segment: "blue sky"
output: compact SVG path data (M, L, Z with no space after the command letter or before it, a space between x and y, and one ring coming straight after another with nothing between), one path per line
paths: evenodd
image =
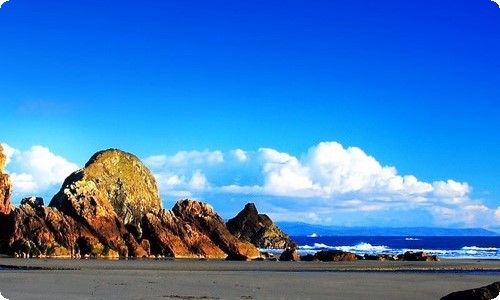
M157 177L165 207L170 208L177 198L188 197L210 202L224 218L234 216L248 200L275 219L355 226L401 226L494 227L500 225L500 189L497 178L500 169L499 104L500 7L490 0L444 1L241 1L37 1L9 0L0 7L0 141L7 149L10 160L6 167L14 180L15 202L28 195L43 195L47 202L70 171L82 166L95 151L112 147L134 153L148 165Z

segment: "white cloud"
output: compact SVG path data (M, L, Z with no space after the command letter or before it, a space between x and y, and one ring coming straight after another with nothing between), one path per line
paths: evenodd
M208 191L210 189L210 185L206 177L200 170L196 170L188 176L184 175L175 174L166 170L159 173L154 174L160 191L162 195L184 198L189 197L196 197L200 196L200 193Z
M232 151L233 155L237 158L238 161L243 162L247 160L247 152L241 149L237 149Z
M468 191L468 186L452 181L435 183L436 189L432 184L420 181L413 175L400 176L394 167L384 167L372 157L363 152L360 148L354 147L344 148L341 144L334 142L324 142L309 149L308 153L301 159L270 149L261 149L260 151L265 161L263 170L266 180L265 187L271 194L294 197L316 197L320 196L330 198L340 195L358 194L362 193L366 198L382 196L396 198L406 197L411 198L417 198L435 191L446 197L463 197Z
M434 193L437 196L443 198L460 199L466 196L470 192L470 188L467 183L463 183L457 182L453 180L447 180L446 182L438 181L433 183Z
M9 172L15 193L26 195L37 195L44 192L48 189L61 184L68 175L78 169L77 165L68 161L62 157L54 154L48 148L41 146L34 146L26 151L21 151L2 143L8 158L6 166L6 170Z
M144 164L145 164L150 168L159 168L163 166L166 162L167 160L167 156L165 155L153 155L155 156L150 156L144 159Z
M265 162L263 166L263 170L265 180L265 184L264 188L269 194L279 196L291 196L289 195L309 197L310 196L321 196L321 192L318 185L313 183L310 177L309 169L301 164L298 159L285 153L281 153L273 149L264 148L259 150L259 152Z
M0 9L1 7L4 3L10 1L8 0L0 0Z
M17 150L13 148L6 144L3 143L1 144L3 148L3 152L6 157L6 164L10 164L8 163L10 162L12 157L14 154L19 155L19 150Z
M164 162L168 163L181 165L186 164L193 164L198 165L207 163L210 164L222 163L224 161L224 157L221 151L210 151L207 150L203 151L181 151L171 157L165 157L166 161Z
M196 170L192 176L190 181L189 182L189 188L196 190L204 190L208 187L208 183L206 178L205 175L202 174L200 170Z
M500 0L492 0L490 1L495 2L500 8Z
M471 202L465 205L447 206L449 207L439 206L432 206L430 209L435 218L440 225L453 226L482 227L488 227L492 225L498 224L499 219L498 215L498 211L481 204Z
M34 181L33 175L24 173L18 174L14 173L10 175L11 181L12 182L14 187L14 191L22 193L34 193L37 191L39 191L39 187L38 183Z
M166 166L186 166L195 165L212 164L216 164L224 162L224 154L220 151L213 151L205 150L203 151L180 151L172 156L162 155L156 155L148 157L144 159L144 163L151 168L160 168Z
M300 157L270 148L262 148L255 152L239 149L231 150L226 154L219 151L181 151L171 156L163 155L150 157L145 160L153 170L159 180L160 192L164 195L188 194L199 196L208 191L213 197L228 198L241 196L247 199L264 199L273 210L267 213L286 219L293 215L310 220L323 221L332 219L332 215L341 213L378 214L390 215L390 211L397 213L405 212L405 219L413 211L428 212L424 224L431 222L438 224L491 224L500 217L500 213L481 204L481 202L470 199L471 188L468 183L451 180L444 180L433 182L425 182L410 174L401 176L393 166L382 166L376 159L357 147L344 147L336 142L324 142L312 147ZM315 218L307 217L306 212L315 212Z

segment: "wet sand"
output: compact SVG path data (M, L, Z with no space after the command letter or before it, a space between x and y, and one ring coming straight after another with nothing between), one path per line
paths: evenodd
M360 261L350 263L290 262L258 261L244 262L220 261L171 260L84 260L0 258L0 291L4 297L12 300L21 299L385 299L437 299L453 291L480 287L500 280L500 260L445 260L438 262L394 262Z

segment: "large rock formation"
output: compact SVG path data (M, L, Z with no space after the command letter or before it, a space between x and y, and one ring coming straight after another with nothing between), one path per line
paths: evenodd
M146 213L159 211L162 205L154 177L138 158L131 154L115 149L110 149L94 154L86 164L84 168L73 173L65 180L59 192L54 196L49 205L83 223L103 244L116 251L122 256L148 256L147 251L136 241L141 239L140 225L142 218Z
M235 217L229 220L226 225L230 232L237 237L250 242L259 248L268 249L268 248L277 249L283 249L292 242L289 237L279 228L273 222L266 214L259 214L254 204L249 202L240 213Z
M500 280L487 286L482 287L473 289L455 292L451 293L446 296L442 297L441 300L488 300L497 299L498 296L500 296Z
M163 207L159 195L155 179L151 173L136 156L116 149L111 149L95 153L86 164L84 168L71 174L65 181L60 190L53 198L48 206L55 207L68 214L75 214L79 209L79 213L87 213L78 207L86 206L93 199L104 209L103 213L114 211L124 224L139 225L143 216L147 213L157 211Z
M53 198L47 208L43 204L43 199L34 197L23 199L20 206L12 211L3 213L0 218L0 252L25 256L49 255L70 256L124 256L143 257L154 255L177 257L246 259L258 257L260 253L252 244L239 240L228 231L223 221L209 205L189 200L179 201L172 211L162 209L156 182L149 170L134 155L115 149L97 152L83 168L71 174L64 182L60 190Z
M144 230L144 237L150 239L151 249L162 254L177 257L201 257L224 258L238 260L242 260L256 258L260 256L258 250L251 243L240 240L231 234L225 226L222 219L213 209L210 205L199 202L187 200L179 200L171 211L164 210L157 214L150 213L146 215L143 226Z
M6 161L6 157L3 153L3 148L0 143L0 214L7 215L12 211L12 206L10 200L11 195L12 191L12 185L10 179L8 175L3 173L3 169Z

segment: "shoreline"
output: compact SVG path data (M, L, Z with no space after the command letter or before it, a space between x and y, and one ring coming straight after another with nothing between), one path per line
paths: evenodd
M286 261L255 260L251 261L229 261L217 259L192 259L178 258L142 259L144 258L124 259L90 258L86 259L54 258L11 258L1 257L0 262L0 269L25 270L47 270L120 269L126 270L131 269L156 270L181 270L186 269L196 271L276 271L299 272L309 271L316 272L434 272L476 272L480 271L492 273L496 272L500 273L500 260L492 259L448 259L437 261L382 261L360 260L350 262Z
M383 261L328 262L231 261L215 260L165 259L154 260L144 259L120 260L94 259L38 259L0 258L0 265L9 267L0 271L0 291L4 297L11 300L22 299L385 299L438 299L454 291L480 287L498 281L500 270L500 260L448 260L435 262Z

